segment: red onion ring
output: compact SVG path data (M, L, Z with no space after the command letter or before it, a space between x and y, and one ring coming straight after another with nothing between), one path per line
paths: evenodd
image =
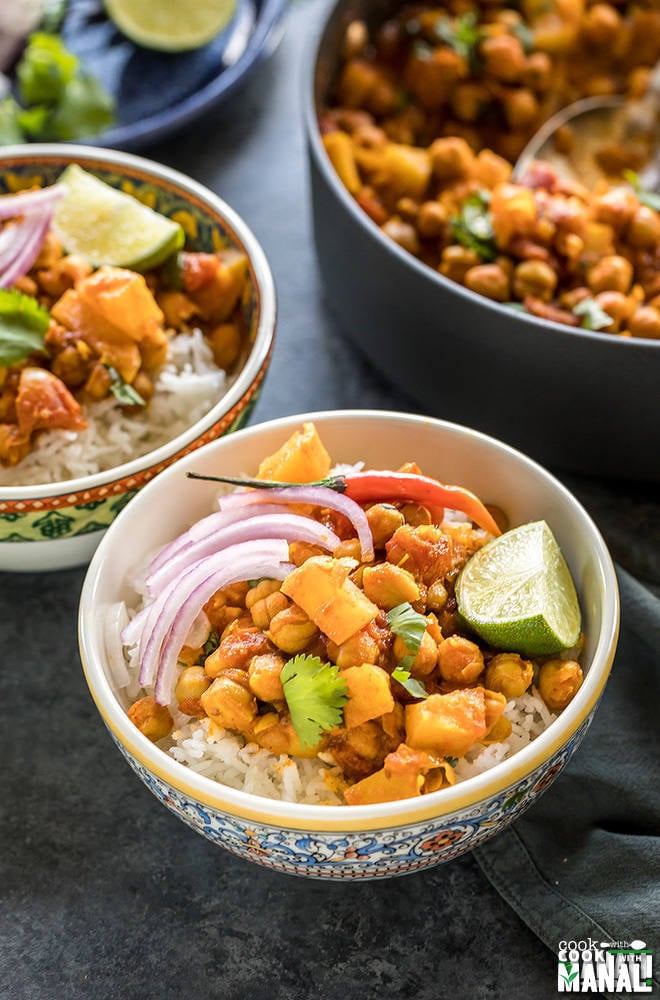
M21 243L15 248L12 262L0 275L0 288L11 288L17 280L28 272L37 258L52 220L52 214L31 214L26 214L24 221L11 228L20 231Z
M349 498L326 487L297 485L289 487L247 490L233 493L219 498L220 508L226 510L258 504L273 502L298 503L308 504L334 510L346 516L355 529L361 545L362 561L370 561L374 559L373 539L366 515L361 506Z
M56 184L41 189L21 192L14 194L8 194L0 196L0 221L24 215L25 213L52 207L56 201L65 194L66 185Z
M266 538L284 538L288 541L303 541L320 546L332 552L342 541L332 530L314 519L287 513L254 517L206 534L179 551L164 565L146 578L145 585L150 595L155 596L194 562L237 543Z
M235 546L198 564L190 573L183 593L179 588L170 607L174 614L159 651L154 696L157 703L166 705L170 702L179 653L192 624L203 606L217 590L232 583L256 576L265 576L276 579L283 579L292 569L288 561L288 544L283 541L256 544L250 542Z

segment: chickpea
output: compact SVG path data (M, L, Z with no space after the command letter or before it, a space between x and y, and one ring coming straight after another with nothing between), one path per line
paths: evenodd
M474 172L475 179L490 190L494 189L496 185L506 183L512 175L512 164L489 149L482 149L477 156Z
M631 334L635 337L641 337L655 339L660 339L660 310L651 306L643 306L635 311L628 325Z
M465 275L470 268L480 264L481 260L476 252L457 244L452 244L442 251L439 269L442 274L451 280L462 283Z
M407 503L401 506L401 512L404 517L405 523L413 526L428 525L432 523L432 518L428 509L422 505L414 503Z
M553 66L550 57L544 52L533 52L527 59L522 76L522 82L528 87L538 93L545 93L551 88L553 77Z
M514 271L513 288L516 297L521 300L528 296L539 299L545 303L551 300L557 284L557 274L546 262L538 260L527 260L518 264Z
M257 713L256 699L249 688L247 672L237 669L229 669L216 678L211 685L201 696L201 704L207 716L222 727L239 731L244 731L249 728Z
M437 579L428 589L426 600L427 607L430 611L435 612L442 611L446 604L448 599L448 593L442 581Z
M632 246L650 250L660 243L660 214L646 205L640 205L630 220L626 236L627 240Z
M391 538L395 531L405 523L403 514L393 505L381 503L372 505L366 512L367 519L372 533L375 548L384 548L387 541Z
M385 610L389 610L405 602L413 603L421 597L419 587L411 573L405 569L388 562L384 562L373 566L365 566L362 577L362 585L365 595L374 603Z
M621 18L619 14L609 3L596 3L584 13L581 26L582 35L589 44L600 47L610 44L617 36L621 29Z
M322 548L311 543L295 541L289 544L289 557L291 562L298 566L302 565L306 560L314 556L325 555L326 551Z
M538 680L538 688L540 696L551 711L560 711L568 705L581 686L583 677L580 665L576 661L555 659L545 662L540 668Z
M427 201L421 205L418 213L416 223L418 233L422 239L435 239L441 237L444 233L447 221L447 213L445 209L439 202L433 201Z
M529 687L533 679L533 664L516 653L501 653L494 656L487 665L484 681L487 688L492 691L500 692L508 699L521 696Z
M206 673L210 678L215 678L228 669L239 669L246 670L252 657L273 650L266 635L255 628L236 628L236 623L232 623L232 627L222 638L219 645L205 660L204 667Z
M76 388L83 384L87 376L87 367L85 362L79 353L73 345L67 346L55 356L52 362L51 367L53 374L59 378L70 388Z
M128 710L128 716L135 726L151 741L155 742L169 735L173 726L173 719L167 707L157 704L152 696L145 696L134 703Z
M521 129L531 124L537 117L539 113L539 103L532 91L526 88L519 88L505 93L502 100L504 112L507 123L511 129Z
M361 558L362 551L360 541L356 538L351 538L342 541L336 548L333 553L334 558L347 558L355 560L359 562Z
M633 313L635 306L634 301L620 292L610 291L608 292L602 292L595 296L594 299L604 312L612 318L612 322L611 326L604 328L607 332L615 332L625 325L627 321Z
M202 665L193 665L185 668L180 674L174 691L177 702L181 703L189 699L195 699L200 698L202 693L211 685L211 680L204 669Z
M434 140L429 149L433 174L438 180L444 181L452 179L460 179L469 177L475 161L474 153L466 141L459 137L445 137Z
M484 668L484 662L483 655L479 647L469 639L456 635L452 635L442 641L438 646L438 666L441 677L445 680L455 684L468 685L477 680Z
M525 68L526 60L523 48L518 38L511 34L506 34L488 38L481 44L480 53L484 61L486 73L505 83L514 83L519 80Z
M242 345L242 336L238 324L229 322L216 325L210 332L207 339L211 347L215 364L223 370L230 370L238 360Z
M477 121L490 102L488 92L482 83L466 82L457 85L454 89L451 96L451 107L454 114L460 121L471 123Z
M594 216L597 222L603 223L611 226L617 231L621 231L630 221L639 207L638 201L633 192L622 188L615 188L607 191L596 199L594 207Z
M133 380L132 386L147 404L150 401L154 393L155 389L152 378L144 371L140 369ZM134 412L140 412L142 404L138 404L137 407L128 407Z
M507 302L511 296L510 282L507 273L497 264L482 264L469 269L465 274L464 283L467 288L490 299L500 302Z
M616 291L624 294L628 292L631 286L633 277L633 268L631 263L624 257L617 255L610 255L604 257L592 266L587 273L587 283L593 292Z
M284 693L280 675L285 663L284 658L277 653L268 653L253 657L248 667L248 676L250 689L259 700L267 702L279 701L284 699Z
M318 633L318 629L301 608L294 604L289 607L277 613L272 619L267 633L272 642L283 652L291 654L302 652Z
M420 250L419 239L416 231L413 225L395 216L387 220L381 228L386 235L405 250L414 255L418 254Z
M412 663L410 670L413 676L418 677L428 676L435 668L438 657L438 647L427 630L422 637L419 649ZM394 641L393 648L393 653L398 662L411 653L402 639L397 636Z
M328 657L342 669L352 666L359 666L366 663L377 664L380 657L381 650L376 638L364 627L343 643L339 645L329 642L327 648Z

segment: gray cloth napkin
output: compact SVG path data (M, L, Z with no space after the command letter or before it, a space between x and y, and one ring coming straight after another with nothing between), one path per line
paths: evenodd
M600 942L642 941L653 950L653 979L656 988L660 986L658 963L660 959L660 785L659 776L660 600L621 568L617 569L622 611L620 639L611 675L587 736L560 778L544 793L539 802L505 832L473 853L487 879L538 937L557 955L559 942L591 939Z

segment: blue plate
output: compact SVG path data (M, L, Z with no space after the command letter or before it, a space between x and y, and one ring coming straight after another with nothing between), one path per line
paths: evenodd
M195 51L173 54L158 53L133 44L122 35L104 13L102 0L69 0L66 16L60 30L67 47L79 57L85 69L94 75L116 99L118 121L112 128L96 136L80 139L85 143L105 147L135 149L175 131L227 99L250 71L276 47L282 32L282 17L287 0L238 0L236 13L231 23L209 44ZM185 17L185 0L181 0L182 17Z

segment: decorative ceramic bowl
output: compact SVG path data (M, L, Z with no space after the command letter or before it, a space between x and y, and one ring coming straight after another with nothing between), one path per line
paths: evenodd
M243 301L247 344L236 370L228 379L226 390L204 417L163 446L113 469L82 478L29 486L0 486L0 570L26 571L63 568L86 563L109 524L143 485L184 454L245 424L255 403L268 366L275 332L276 302L273 279L263 251L248 227L220 198L188 177L153 162L121 152L78 146L36 145L6 147L0 151L0 193L12 192L28 186L53 184L67 165L73 161L111 185L133 195L161 213L177 220L185 230L187 248L211 252L224 248L237 248L249 258L248 289Z
M561 484L528 458L491 438L460 426L416 416L374 411L338 411L288 417L244 430L185 458L148 485L111 526L91 562L81 595L79 625L80 651L88 686L112 738L132 768L164 805L196 831L238 855L277 870L317 877L356 879L382 877L416 871L449 860L490 838L526 810L559 774L584 737L609 674L618 635L618 591L612 563L599 532L585 510ZM276 801L228 788L189 770L143 736L127 718L128 702L109 671L102 622L110 605L135 599L128 580L149 554L213 509L216 484L188 481L186 471L240 475L254 470L262 458L276 449L303 420L313 420L333 459L386 469L414 459L427 474L466 486L505 511L513 525L544 517L552 527L573 573L582 606L586 640L583 659L585 681L572 702L533 743L485 773L447 789L406 801L364 806L313 806Z
M335 80L345 28L355 18L363 18L371 27L383 23L396 7L394 0L338 0L329 13L316 45L311 46L305 82L305 117L310 166L313 225L320 270L330 304L343 330L372 364L435 416L467 423L509 442L549 466L581 474L660 481L660 425L657 400L660 381L660 340L630 338L573 328L540 319L491 301L452 281L406 252L380 230L343 186L325 151L318 128L318 112L327 102Z

